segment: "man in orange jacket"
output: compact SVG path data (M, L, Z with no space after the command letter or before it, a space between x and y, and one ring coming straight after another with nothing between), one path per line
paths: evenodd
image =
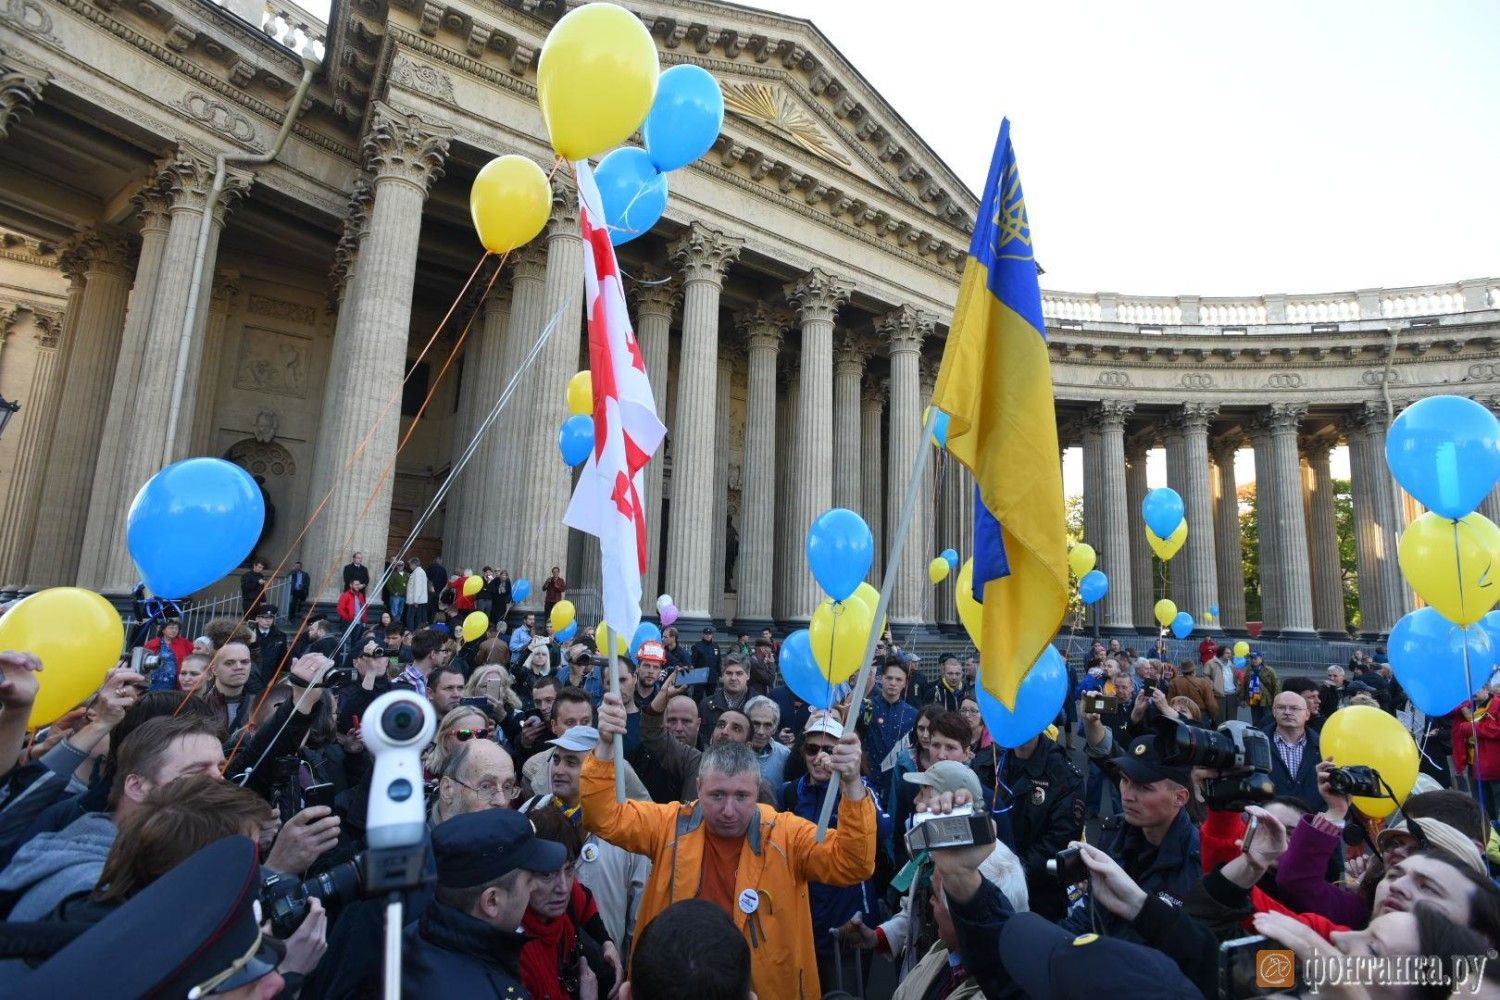
M795 1000L821 998L808 892L809 881L853 886L873 874L876 852L876 811L859 774L861 747L857 736L847 733L831 754L832 767L841 777L841 795L837 826L818 844L815 825L796 815L757 803L760 775L758 756L744 743L725 742L712 745L702 755L697 784L698 800L684 805L615 800L614 757L617 738L626 732L627 715L617 694L606 694L597 719L601 740L581 770L583 827L625 850L647 856L653 864L639 913L635 938L666 907L682 899L705 899L727 912L751 946L754 990L761 997Z

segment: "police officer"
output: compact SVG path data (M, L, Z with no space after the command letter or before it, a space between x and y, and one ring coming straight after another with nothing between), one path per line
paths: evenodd
M1014 837L1013 841L1026 873L1031 910L1051 920L1060 920L1067 910L1066 889L1047 871L1046 862L1081 836L1084 816L1083 776L1060 745L1046 735L1042 734L1008 752L1003 759L996 809L1009 807L1009 818Z

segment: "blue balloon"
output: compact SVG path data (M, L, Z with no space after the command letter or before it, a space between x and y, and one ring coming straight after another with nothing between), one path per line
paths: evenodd
M1194 620L1191 614L1184 611L1177 614L1173 619L1170 627L1174 636L1179 639L1185 639L1191 634L1195 626Z
M558 446L563 460L569 467L575 467L583 463L595 448L593 418L585 415L575 415L568 418L563 424L558 433Z
M1068 689L1066 664L1062 656L1054 646L1049 645L1023 679L1018 690L1014 711L1007 708L981 684L975 686L982 717L996 743L1008 749L1023 745L1051 724L1061 709Z
M565 627L557 632L554 637L558 642L563 643L569 642L575 638L579 630L579 624L576 618Z
M264 528L265 508L262 492L249 473L224 459L194 458L172 464L154 475L135 495L127 516L127 546L147 586L160 598L181 599L217 582L244 563Z
M1235 656L1233 659L1234 666L1237 668L1242 669L1246 666L1247 661L1245 657L1239 656Z
M529 580L523 578L515 581L512 586L512 602L518 604L523 602L531 595L532 587Z
M618 246L649 232L664 213L669 197L667 177L653 166L646 151L635 147L620 147L609 153L599 163L595 175L612 244Z
M861 516L848 509L834 508L819 516L809 528L805 544L808 563L814 576L830 598L837 602L849 598L865 579L873 562L874 542L871 530Z
M1219 616L1220 610L1218 605L1214 604L1209 606L1209 613L1216 618Z
M959 564L959 557L957 551L951 548L946 548L939 555L948 562L951 571L957 571Z
M1160 539L1167 539L1180 525L1184 516L1184 507L1182 499L1176 491L1169 488L1157 488L1148 493L1143 503L1142 512L1146 524Z
M1468 679L1478 686L1487 681L1495 664L1495 645L1485 623L1465 629L1449 621L1433 608L1426 607L1403 616L1391 630L1388 643L1388 657L1395 677L1416 706L1431 717L1445 715L1471 698ZM1468 655L1468 672L1465 668L1465 651Z
M829 709L833 703L834 687L818 666L812 653L808 629L799 629L788 636L782 643L779 658L779 666L783 681L797 697L818 709Z
M701 67L683 63L661 73L653 105L642 126L642 138L656 169L665 172L688 165L710 150L723 127L724 103L721 89L714 77Z
M950 415L938 409L931 434L932 439L938 447L946 447L950 425Z
M1391 473L1406 491L1431 510L1446 518L1458 519L1474 511L1500 480L1500 422L1487 408L1469 398L1443 395L1424 398L1405 409L1393 422L1386 437L1386 457Z
M635 632L629 645L630 658L635 659L641 644L647 641L661 642L662 634L658 626L648 621L642 621Z
M1095 569L1084 575L1079 582L1079 595L1084 604L1091 605L1095 603L1108 593L1109 585L1107 577L1102 571Z

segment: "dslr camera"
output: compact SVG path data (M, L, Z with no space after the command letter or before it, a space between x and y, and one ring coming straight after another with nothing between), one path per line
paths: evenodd
M1157 723L1157 738L1162 761L1167 766L1199 767L1220 771L1219 777L1203 782L1202 789L1204 801L1211 810L1238 811L1249 805L1266 802L1275 796L1275 789L1270 777L1272 752L1269 737L1263 732L1242 721L1228 721L1212 731L1169 719L1160 719Z
M268 871L260 886L259 898L265 917L271 921L273 936L283 940L291 936L306 916L310 898L319 898L327 909L348 902L359 897L363 888L363 857L357 857L300 882L294 875Z
M1346 767L1336 767L1329 772L1328 782L1331 790L1342 795L1376 798L1384 797L1383 784L1381 777L1375 769L1367 766L1354 765Z

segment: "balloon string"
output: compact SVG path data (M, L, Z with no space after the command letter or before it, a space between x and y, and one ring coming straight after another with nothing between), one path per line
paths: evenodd
M1457 585L1459 596L1460 616L1467 617L1461 550L1459 535L1460 523L1458 519L1452 519L1453 528ZM1476 690L1472 680L1468 640L1468 626L1460 626L1463 633L1463 656L1466 690L1472 704ZM1480 777L1476 750L1474 761L1474 782L1475 792L1482 814L1488 815L1485 805L1484 782Z

